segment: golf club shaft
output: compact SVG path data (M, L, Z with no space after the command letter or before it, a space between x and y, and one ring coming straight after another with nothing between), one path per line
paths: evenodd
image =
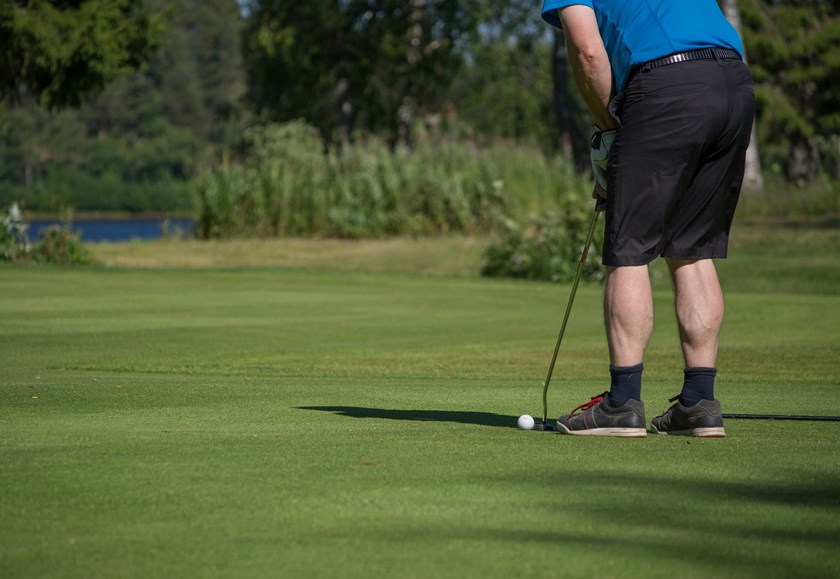
M593 237L600 211L597 205L592 217L589 229L581 255L562 323L544 384L543 393L543 423L547 423L548 413L547 393L557 357L565 331L578 286Z
M829 421L840 422L840 416L799 415L784 415L762 414L723 414L723 418L728 419L747 419L770 420L813 421Z

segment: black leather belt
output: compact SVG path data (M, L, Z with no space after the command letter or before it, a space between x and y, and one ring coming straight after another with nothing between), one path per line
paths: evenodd
M664 66L682 62L700 60L741 60L741 56L735 50L723 48L707 48L693 51L678 53L668 56L650 61L636 66L631 69L631 77L636 74L642 72L646 72Z

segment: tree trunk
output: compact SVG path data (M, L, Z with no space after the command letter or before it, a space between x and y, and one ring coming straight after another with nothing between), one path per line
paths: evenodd
M745 189L753 191L760 191L763 187L763 176L760 163L756 133L755 122L753 124L750 141L746 154L745 163L745 174L743 184ZM721 7L724 14L727 19L737 32L743 45L743 36L741 30L741 19L739 9L737 4L737 0L722 0ZM746 47L744 47L744 56L746 62Z
M352 144L353 138L355 119L350 80L346 76L340 76L335 89L335 109L338 122L340 141L344 144Z
M414 82L413 75L423 56L423 20L424 0L411 0L410 27L408 31L409 37L409 48L406 55L407 73L403 86L401 101L397 110L397 143L402 146L411 149L413 145L412 129L417 115L417 99L414 93Z
M353 68L352 51L344 29L340 28L337 32L334 47L333 57L336 63L334 73L336 84L333 94L333 109L338 130L338 136L341 144L352 144L355 130L355 112L354 101L355 95L353 89L352 74ZM335 2L331 9L340 11L341 7L339 2Z
M785 174L788 180L793 181L811 181L815 176L819 169L819 153L818 148L813 141L802 137L792 139L790 146L785 170Z

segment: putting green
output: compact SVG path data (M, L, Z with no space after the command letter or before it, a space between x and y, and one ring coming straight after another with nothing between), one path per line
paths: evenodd
M567 285L397 274L267 269L187 270L0 268L0 577L368 577L378 574L408 577L763 577L840 575L840 423L729 421L724 441L650 436L642 440L590 439L516 430L517 415L541 413L541 387L568 293ZM717 391L726 412L840 414L838 295L729 292ZM559 414L605 389L606 351L600 319L600 287L581 285L549 393L552 414ZM646 361L644 397L649 418L666 408L682 377L670 296L660 283L656 297L657 326Z

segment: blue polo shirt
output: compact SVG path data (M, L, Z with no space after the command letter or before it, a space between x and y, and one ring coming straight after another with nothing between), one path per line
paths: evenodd
M743 58L743 50L739 36L723 15L715 0L543 0L542 18L553 26L562 27L556 9L574 5L585 5L593 9L596 15L599 29L611 64L616 93L621 92L625 88L631 69L636 65L676 53L712 47L730 48L737 51Z

